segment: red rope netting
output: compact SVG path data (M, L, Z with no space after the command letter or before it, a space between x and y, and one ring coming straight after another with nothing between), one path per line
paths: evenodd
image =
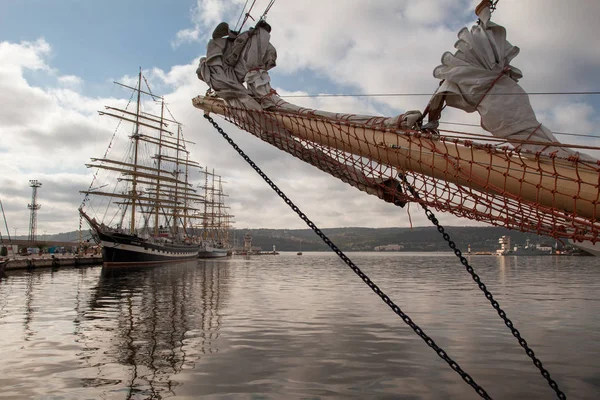
M204 98L199 97L194 100L194 106L222 114L230 122L270 144L361 190L398 205L418 201L409 191L403 178L419 193L419 202L431 208L465 218L508 228L558 238L597 241L600 230L598 219L600 192L600 165L594 163L521 152L508 146L499 147L489 144L481 144L461 138L434 135L411 131L401 131L383 126L381 120L376 119L364 124L352 124L341 115L337 121L314 116L308 109L305 114L296 114L231 108L221 103L216 109L201 104Z

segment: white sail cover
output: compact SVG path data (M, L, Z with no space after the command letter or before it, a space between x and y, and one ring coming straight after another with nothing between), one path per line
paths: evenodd
M293 135L280 126L267 114L245 113L244 109L255 110L271 110L284 111L349 122L382 126L391 128L406 129L413 126L422 119L420 111L410 112L394 117L379 117L332 113L299 107L281 99L271 87L268 71L276 65L277 52L270 42L270 27L262 20L254 27L240 34L230 31L227 23L221 23L214 29L213 36L207 46L207 56L201 58L197 73L198 78L207 83L209 87L231 107L236 108L237 115L246 114L245 119L255 125L261 127L257 136L269 143L368 193L376 195L388 202L403 206L403 200L396 194L401 190L398 180L367 176L360 169L349 166L326 154L318 148L308 147L294 139Z
M270 80L267 71L275 66L277 54L275 49L270 43L270 36L269 29L259 26L239 34L230 31L227 23L221 23L213 33L213 37L207 45L207 56L201 58L197 71L198 78L202 80L232 107L255 109L261 109L260 105L252 98L254 85L268 85L270 90ZM249 88L245 88L243 82L249 80Z
M481 117L481 127L495 136L505 139L519 149L531 152L549 154L554 153L560 157L568 157L577 154L567 148L546 145L543 143L558 142L549 129L537 120L527 94L517 82L523 76L520 70L509 64L519 54L519 48L510 44L506 39L506 29L490 21L491 13L489 7L485 7L479 12L480 22L469 30L465 27L458 34L458 41L454 44L457 51L453 54L447 52L442 55L442 64L435 68L433 74L437 78L443 80L438 90L430 102L430 119L435 120L439 118L444 101L447 105L469 112L477 111ZM582 158L590 158L582 154Z
M207 56L201 58L197 73L198 77L202 80L232 107L254 109L274 109L281 111L310 114L312 116L374 126L380 126L388 128L407 129L413 128L422 115L419 111L412 111L393 117L378 117L362 115L335 113L303 108L287 102L279 97L270 84L270 78L268 71L276 65L277 52L270 42L270 27L265 23L258 23L256 27L239 34L229 31L226 23L221 23L213 33L213 37L207 45Z

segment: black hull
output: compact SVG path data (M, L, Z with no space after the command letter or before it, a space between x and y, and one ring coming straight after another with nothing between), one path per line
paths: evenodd
M102 251L103 261L106 266L121 266L147 264L158 264L179 262L197 259L197 252L187 256L181 257L173 257L168 255L150 254L141 253L129 250L123 250L116 248L111 248L103 247Z
M205 249L199 251L198 258L202 259L206 259L223 258L228 256L228 253L226 249L222 249L204 250Z
M149 242L136 236L116 233L109 233L96 230L102 249L103 261L106 266L126 266L158 264L187 261L198 258L200 246L196 245L158 244Z

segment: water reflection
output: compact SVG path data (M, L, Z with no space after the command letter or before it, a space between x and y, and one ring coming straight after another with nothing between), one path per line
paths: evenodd
M126 391L125 398L159 398L174 394L174 389L178 384L175 377L181 370L193 368L204 354L217 351L211 342L218 337L221 324L220 311L227 292L228 269L211 262L192 263L134 270L112 269L103 269L97 286L93 288L88 310L84 314L86 328L79 331L81 340L92 345L79 355L87 364L97 369L97 377L86 377L86 384L94 387L111 386L110 390Z
M323 253L300 256L294 254L197 263L131 271L95 268L13 272L0 286L0 398L202 398L362 398L462 399L475 398L474 392L340 262L335 254ZM353 260L495 398L537 399L552 398L551 391L454 254L366 254L352 254ZM471 256L470 262L569 397L596 400L600 389L600 371L594 355L600 351L600 258Z
M36 274L30 272L27 276L25 292L25 308L23 324L24 330L24 340L29 341L36 333L31 327L35 311L33 304L34 298L34 279Z

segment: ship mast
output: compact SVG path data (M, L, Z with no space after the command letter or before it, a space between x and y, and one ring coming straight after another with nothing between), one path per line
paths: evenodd
M181 125L178 124L177 135L177 147L175 159L175 171L174 175L177 180L175 184L174 201L177 205L178 197L178 186L179 178L180 170L179 172L180 158L179 154L181 143L180 145L181 137ZM177 227L178 207L173 207L173 236L176 236L178 232Z
M215 180L214 167L212 171L211 194L211 217L210 215L211 221L211 229L210 236L213 241L215 241Z
M217 220L216 222L217 226L216 233L217 237L217 241L223 243L223 232L222 219L223 193L222 189L221 176L218 177L217 201Z
M80 192L95 197L108 197L118 201L110 200L107 209L111 204L118 206L119 218L116 225L117 229L125 229L130 215L129 227L130 233L160 237L160 223L166 224L170 232L174 236L181 232L181 222L186 226L190 221L200 218L202 210L192 203L202 203L205 198L189 182L191 171L202 170L198 162L192 160L185 144L194 142L185 140L181 124L177 121L166 117L164 113L169 112L165 98L141 89L145 78L139 70L137 87L128 86L118 82L114 83L133 91L137 101L132 110L128 110L130 103L124 109L106 106L99 114L115 118L133 125L129 139L129 155L124 161L108 157L108 150L103 158L91 158L92 163L86 164L87 168L93 168L119 174L112 191L100 191L101 187L93 188ZM143 111L142 94L162 103L159 116ZM136 232L136 219L144 218L144 227L138 226ZM177 132L169 127L169 123L177 125ZM124 190L119 191L119 183L127 185ZM149 225L154 222L153 230ZM148 160L148 156L155 161Z
M161 97L161 106L159 139L158 144L157 165L158 173L157 171L156 194L156 199L154 225L154 237L158 237L159 217L159 206L158 208L160 197L160 173L162 157L162 147L164 116L164 98Z
M134 160L132 180L131 215L130 230L130 234L135 234L135 216L137 181L138 148L139 140L139 129L140 123L139 119L140 115L140 106L141 88L142 72L140 67L138 78L137 104L136 113L135 123L134 146Z
M185 182L188 183L189 175L189 161L190 163L189 157L189 153L186 154L185 173ZM184 233L186 233L186 235L188 231L187 228L187 224L189 211L186 207L184 210L184 218L183 223Z
M208 196L208 167L206 166L204 170L205 174L205 183L204 190L205 188L205 193L204 198L205 196L204 206L203 227L203 231L202 235L204 240L208 239L207 238L207 232L208 222L207 218Z

